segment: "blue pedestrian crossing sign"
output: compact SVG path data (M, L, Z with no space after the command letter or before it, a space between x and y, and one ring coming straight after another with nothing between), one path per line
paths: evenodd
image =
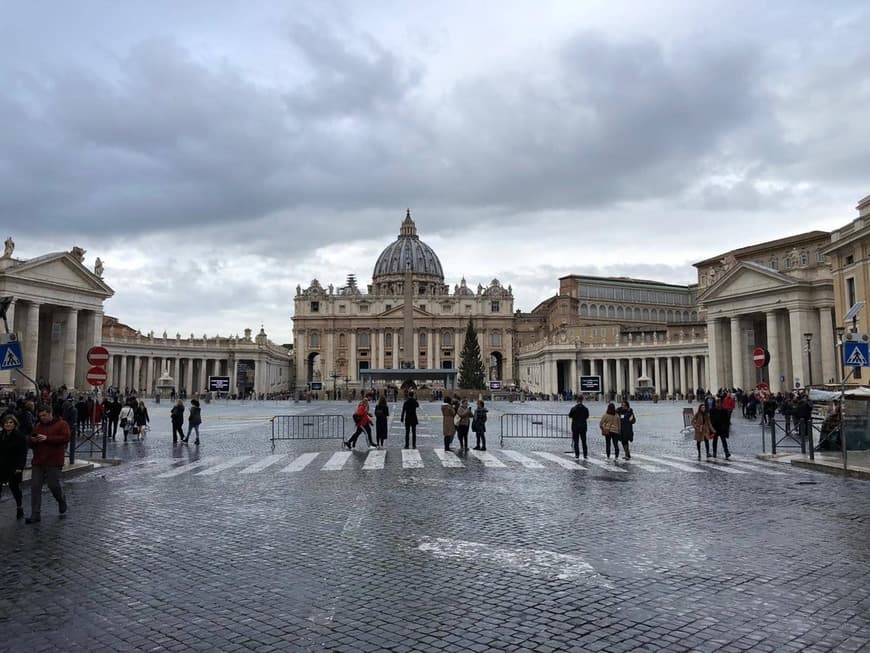
M847 341L843 343L844 365L850 367L870 367L870 344L864 342L852 341Z
M11 341L0 345L0 371L5 370L17 369L23 367L23 359L20 341Z

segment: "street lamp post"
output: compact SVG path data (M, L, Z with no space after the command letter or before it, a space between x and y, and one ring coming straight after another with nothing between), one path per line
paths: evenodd
M333 380L333 399L337 399L337 380L341 375L335 372L331 372L330 376Z
M806 348L808 364L808 386L813 386L812 365L811 345L813 334L809 332L803 334L806 342Z

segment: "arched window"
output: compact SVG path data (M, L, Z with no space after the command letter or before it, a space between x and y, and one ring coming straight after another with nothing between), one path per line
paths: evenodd
M451 331L443 331L441 337L442 347L453 347L453 335Z
M385 347L392 347L393 342L393 338L392 333L386 333L385 336Z
M342 348L346 347L346 336L344 333L340 333L342 334L339 334L339 347Z
M617 319L624 319L624 309L621 305L617 309L616 313L617 315Z
M683 311L682 318L683 321L688 321L689 319L689 312L687 311Z
M368 332L359 333L357 337L358 345L361 348L368 348L370 345L370 336Z
M698 315L696 311L692 311L691 316L692 321L697 321L698 317Z
M653 321L658 321L658 310L656 309L652 309L650 313L650 319Z
M641 309L639 308L634 308L634 320L640 321L642 318Z
M800 265L804 267L808 265L809 261L809 256L808 252L805 250L800 252Z
M649 309L644 307L643 312L643 320L648 321L649 321L650 317Z
M667 315L667 321L669 322L673 322L674 320L674 311L672 310L668 310Z
M773 270L778 270L778 258L775 256L771 258L770 263L770 268L775 269Z
M589 315L589 306L584 303L580 305L580 316L584 317Z
M598 306L594 304L590 304L590 317L598 317Z
M614 306L610 305L609 307L608 305L608 317L611 318L615 318L616 314Z

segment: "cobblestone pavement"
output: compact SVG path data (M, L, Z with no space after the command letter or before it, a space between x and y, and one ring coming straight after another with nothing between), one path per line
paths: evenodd
M635 404L638 420L632 462L608 462L595 423L590 424L591 461L578 463L566 453L569 439L511 439L498 446L501 413L566 414L569 403L491 404L487 455L442 453L439 404L424 404L417 454L402 451L402 425L393 420L386 450L369 452L363 436L355 452L342 452L335 439L269 443L269 415L343 413L350 431L348 402L205 404L201 446L171 446L167 404L150 405L154 427L142 443L112 443L109 453L126 461L65 483L71 512L60 519L50 495L45 498L41 525L17 523L8 493L0 502L0 543L5 561L0 597L0 650L108 650L561 651L870 651L870 483L756 461L760 428L737 417L730 461L697 462L693 441L682 433L681 404ZM602 404L589 404L592 415L601 415Z

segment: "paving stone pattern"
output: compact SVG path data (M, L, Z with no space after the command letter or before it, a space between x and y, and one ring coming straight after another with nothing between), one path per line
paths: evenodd
M870 483L760 462L753 455L760 450L759 427L737 418L731 444L739 463L726 472L695 458L694 442L680 433L682 404L635 405L638 421L634 452L647 468L604 461L601 437L592 423L589 438L596 461L579 471L566 453L568 440L511 440L498 447L498 417L502 412L567 413L566 403L492 404L488 448L500 468L465 453L457 457L463 466L445 466L437 453L441 428L439 404L425 404L418 442L422 467L404 466L402 425L392 422L386 454L370 456L363 441L335 471L322 468L341 447L334 441L269 442L269 414L351 413L347 402L205 404L201 446L171 446L167 404L150 405L154 427L142 443L112 443L110 454L125 460L66 483L71 513L61 519L49 494L44 498L43 523L32 527L16 521L8 493L0 502L0 545L4 554L4 580L0 594L0 650L303 651L870 651ZM299 471L282 471L301 457L310 460ZM702 470L694 473L667 465L667 461ZM603 406L589 405L594 416Z

